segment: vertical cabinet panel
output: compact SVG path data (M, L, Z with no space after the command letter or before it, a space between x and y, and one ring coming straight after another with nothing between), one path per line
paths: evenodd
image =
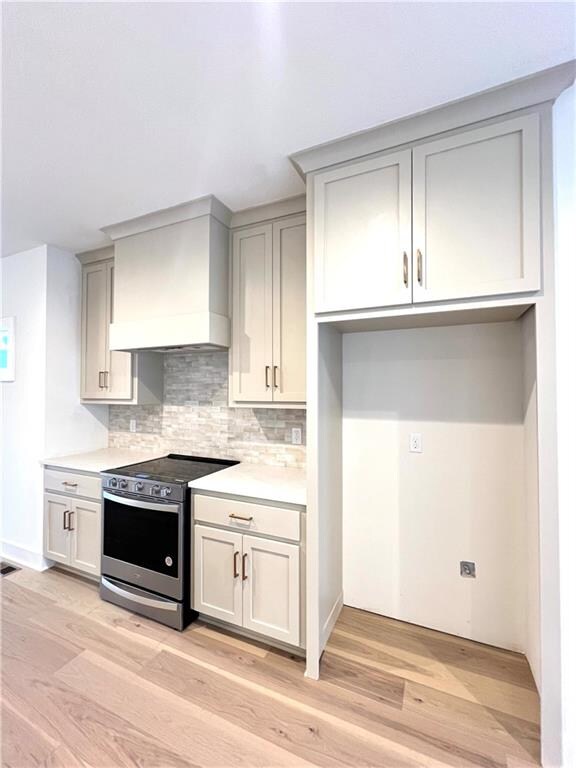
M319 173L314 179L315 310L319 312L406 304L411 302L411 150L400 152Z
M67 527L71 508L70 499L52 494L45 494L44 499L44 553L46 557L61 563L69 563L70 555L70 541Z
M94 502L79 500L74 500L71 505L70 520L70 565L84 572L96 575L100 575L101 524L101 504Z
M480 128L418 146L413 151L413 203L415 268L414 301L421 302L499 294L540 289L540 201L538 115L524 117Z
M233 233L233 326L232 385L234 399L242 401L272 401L272 226L268 224Z
M194 563L193 568L194 580L194 608L200 612L236 625L242 625L242 582L241 569L242 547L242 534L196 525L194 529Z
M246 628L294 645L299 644L299 546L284 543L244 535L243 540L243 555L247 572L243 592L243 624Z
M81 397L86 398L102 398L104 393L104 375L107 365L108 305L107 291L108 287L107 262L99 262L84 266L82 276L82 368Z
M274 223L273 228L273 401L303 402L306 398L306 233L305 215Z
M107 369L108 375L106 382L107 386L105 393L106 399L131 399L133 395L132 367L133 363L132 354L128 352L114 351L110 350ZM114 283L114 262L107 262L107 322L106 347L109 348L109 326L113 321Z

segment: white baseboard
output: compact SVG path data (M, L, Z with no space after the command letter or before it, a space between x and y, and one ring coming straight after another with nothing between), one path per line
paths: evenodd
M324 625L322 630L320 652L322 653L326 645L342 609L343 605L343 593L340 593L332 608Z
M43 571L49 568L52 563L45 559L41 553L35 552L7 541L0 542L0 557L17 565L28 567L38 571Z

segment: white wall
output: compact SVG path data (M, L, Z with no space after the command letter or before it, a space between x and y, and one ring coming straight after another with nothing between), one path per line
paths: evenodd
M6 257L0 261L2 276L2 315L16 317L16 376L14 382L1 384L2 406L2 423L1 438L2 456L1 475L2 553L5 557L39 568L46 566L42 554L43 510L43 478L41 461L48 456L94 449L107 446L107 405L88 408L79 404L80 318L80 270L75 256L47 246Z
M523 365L521 327L518 322L482 325L346 334L343 343L343 410L344 602L404 620L506 648L525 650L526 622L525 570ZM459 573L459 560L476 561L477 579L463 579ZM423 453L408 452L409 432L422 433Z
M555 201L556 255L557 399L560 571L561 645L561 667L562 737L563 767L572 768L576 765L576 581L574 574L574 550L576 543L576 497L574 436L576 432L576 303L573 298L576 280L576 90L573 86L560 96L554 107Z
M15 381L0 384L2 397L2 462L1 473L2 527L2 552L37 567L42 566L42 470L39 462L43 458L45 429L45 389L46 291L47 269L46 246L40 247L2 259L0 263L2 271L2 316L15 316L16 360Z

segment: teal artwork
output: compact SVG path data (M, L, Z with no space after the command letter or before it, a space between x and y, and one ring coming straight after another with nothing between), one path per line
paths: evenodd
M15 350L14 327L14 318L0 318L0 381L14 381L15 377Z

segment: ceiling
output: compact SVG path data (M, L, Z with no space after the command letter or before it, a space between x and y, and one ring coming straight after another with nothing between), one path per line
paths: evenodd
M3 254L14 253L45 242L77 251L107 243L100 227L212 193L234 210L302 193L305 186L287 158L292 152L446 102L566 61L575 55L574 5L570 3L120 3L21 3L3 3Z

